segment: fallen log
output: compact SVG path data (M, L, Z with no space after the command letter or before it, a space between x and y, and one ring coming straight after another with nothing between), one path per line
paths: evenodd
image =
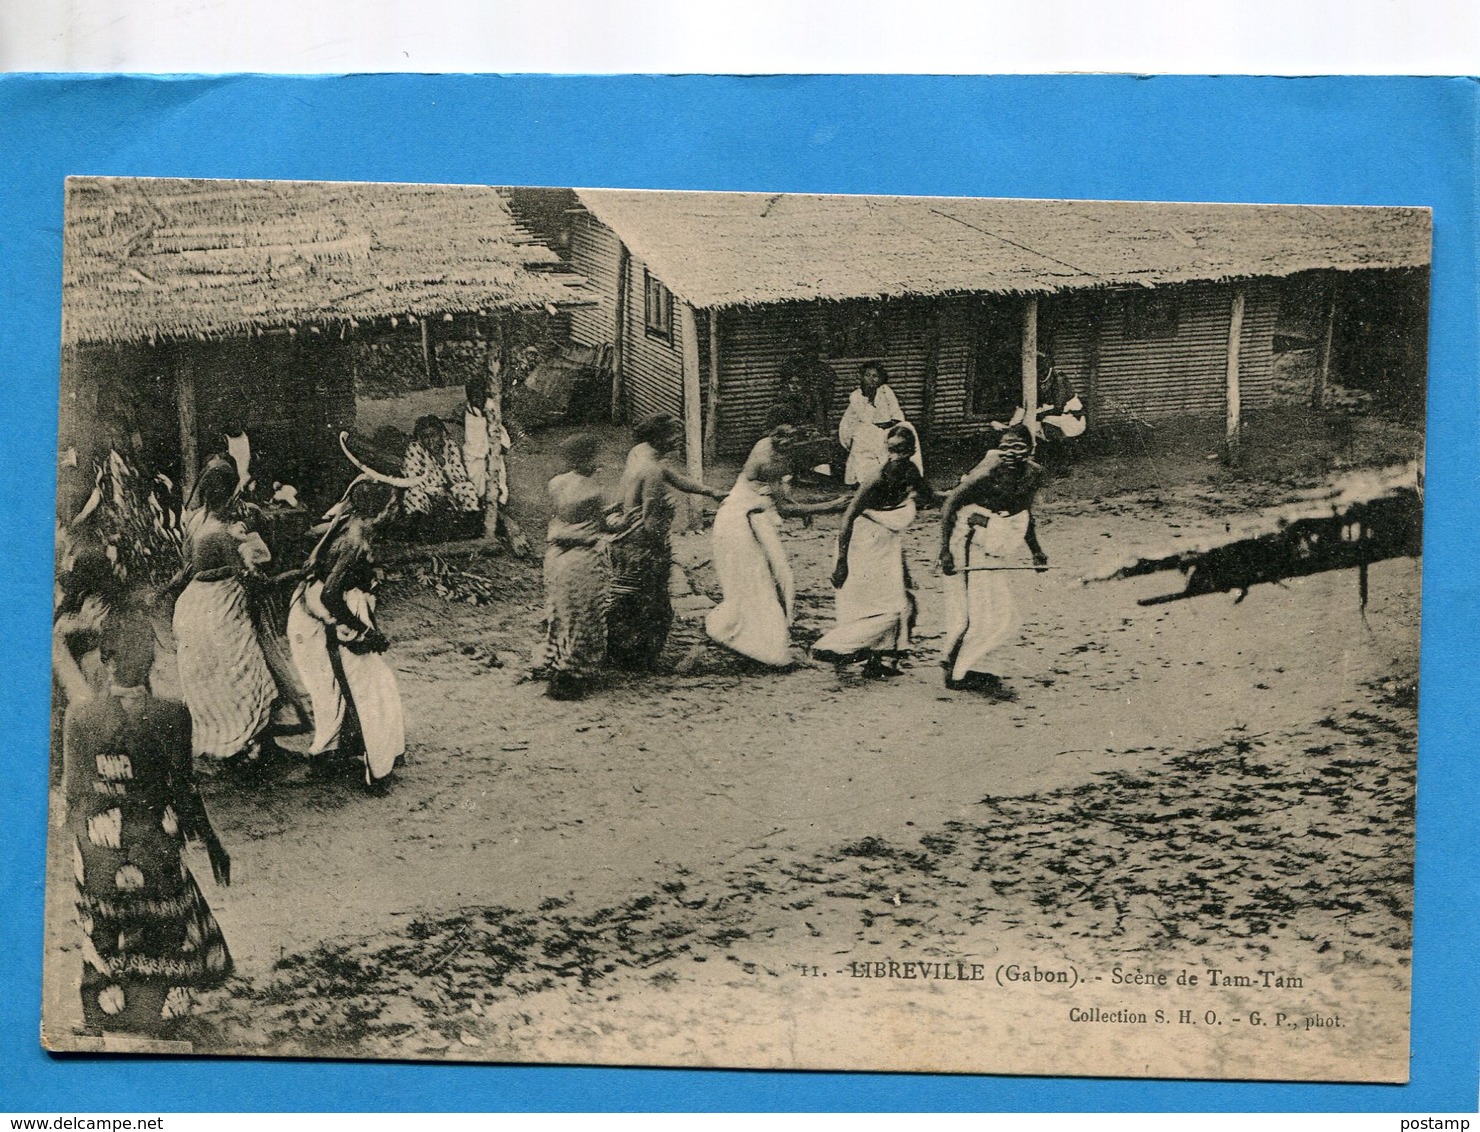
M1137 554L1085 582L1116 580L1175 570L1187 575L1183 590L1139 600L1141 606L1157 605L1215 593L1236 592L1240 602L1252 587L1340 569L1357 569L1360 607L1365 610L1368 598L1368 568L1372 563L1392 558L1421 556L1423 492L1416 464L1406 468L1354 475L1315 498L1272 512L1261 513L1252 520L1201 543L1162 552Z

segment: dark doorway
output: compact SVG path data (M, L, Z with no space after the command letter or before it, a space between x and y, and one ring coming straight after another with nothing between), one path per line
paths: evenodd
M991 298L982 300L974 309L969 330L968 385L967 392L968 412L973 416L1006 421L1021 403L1021 371L1022 316L1020 301Z

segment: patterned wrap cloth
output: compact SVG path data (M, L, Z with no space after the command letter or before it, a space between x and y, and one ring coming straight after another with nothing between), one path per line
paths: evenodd
M402 477L417 481L415 485L406 489L403 498L403 509L410 514L434 514L440 508L460 512L471 512L479 510L479 491L467 471L462 453L449 437L443 437L440 453L428 450L420 441L414 440L407 446L403 461Z
M173 620L181 692L192 716L195 753L223 759L242 752L267 729L278 690L259 640L243 584L237 576L217 581L191 580L176 603ZM194 522L190 540L193 561L199 569L209 569L234 556L238 565L261 562L266 546L238 524L229 525L209 516Z
M69 827L73 842L78 921L84 932L81 989L85 1020L90 1029L154 1032L191 1009L191 989L218 986L231 974L233 964L223 934L181 855L187 822L200 808L190 768L190 717L181 705L147 698L141 711L127 712L115 696L104 696L69 709L64 726L64 763Z
M595 547L562 547L551 545L547 549L543 565L546 596L546 634L540 656L542 667L551 672L559 672L580 678L592 676L605 662L608 641L606 615L609 569L607 556Z
M611 540L609 547L611 567L610 600L607 617L609 658L618 666L640 669L653 667L662 655L675 616L669 589L672 561L670 532L676 509L670 492L660 487L658 496L650 502L646 518L638 518L628 531Z

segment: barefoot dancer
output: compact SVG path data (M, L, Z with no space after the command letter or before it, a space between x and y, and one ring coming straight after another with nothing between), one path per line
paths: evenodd
M842 664L866 658L865 675L884 676L898 671L898 656L907 649L917 609L903 553L903 534L916 516L917 505L931 505L938 500L912 459L916 446L914 431L907 426L897 425L887 434L887 462L862 483L848 507L838 539L837 561L832 579L836 592L836 626L813 645L814 657ZM892 671L884 668L885 657L893 661Z
M83 934L82 1005L86 1028L159 1035L190 1010L192 989L219 986L233 971L224 936L180 853L186 838L203 843L218 885L230 884L230 858L215 834L197 789L192 763L191 715L182 704L155 698L147 687L154 656L154 631L146 619L120 614L105 624L99 649L108 680L94 698L69 703L64 722L63 777L77 886L77 912Z
M781 424L754 446L738 479L718 511L713 528L714 561L724 598L706 619L706 631L714 641L763 664L779 667L791 665L790 626L794 614L795 588L792 572L779 536L781 516L835 513L846 507L846 497L825 503L801 504L792 500L784 479L792 471L791 451L797 434L794 427Z
M202 506L186 518L188 564L166 587L166 593L183 589L174 607L173 621L181 693L191 713L195 754L247 767L259 762L279 690L266 660L251 613L245 580L267 561L266 544L232 516L239 484L236 466L221 462L209 464L194 489Z
M971 571L970 567L991 565L1026 542L1035 566L1046 566L1048 560L1037 540L1031 506L1044 477L1044 470L1030 458L1031 435L1022 423L1006 428L998 443L946 498L942 511L940 561L945 580L947 620L943 665L947 687L976 685L991 689L1001 681L984 667L987 655L1006 640L1015 624L1013 600L1003 574L989 570Z
M639 423L634 430L635 443L628 456L621 485L623 511L630 526L611 542L611 599L607 614L609 659L616 667L651 670L662 654L674 616L668 587L673 558L669 534L674 517L673 491L704 495L722 503L725 494L678 472L665 462L681 437L681 425L668 414L657 414Z
M342 751L351 709L358 729L366 788L376 788L386 779L405 750L404 721L396 676L382 655L389 643L375 624L375 587L378 579L372 535L395 512L395 482L371 473L358 477L347 490L330 525L310 555L290 607L288 629L293 658L312 697L315 729L310 754L322 769L329 758Z
M589 681L605 662L607 654L607 604L609 599L610 567L604 537L613 529L608 520L606 503L594 479L598 450L596 438L579 434L567 440L562 449L566 470L549 481L548 489L551 505L544 569L546 604L546 635L536 658L538 667L548 675L547 694L552 699L579 699L585 694Z

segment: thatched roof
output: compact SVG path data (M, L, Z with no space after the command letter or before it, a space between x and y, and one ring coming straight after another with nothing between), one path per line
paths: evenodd
M1430 213L1427 209L1188 204L605 190L578 190L580 203L620 237L676 295L700 309L799 300L940 295L971 292L1044 293L1070 289L1288 275L1312 269L1414 268L1430 263Z
M396 317L438 317L498 308L531 308L580 298L580 277L549 271L561 265L557 256L517 226L500 191L489 187L99 178L70 178L67 183L64 250L63 341L72 343L234 335L272 329Z

